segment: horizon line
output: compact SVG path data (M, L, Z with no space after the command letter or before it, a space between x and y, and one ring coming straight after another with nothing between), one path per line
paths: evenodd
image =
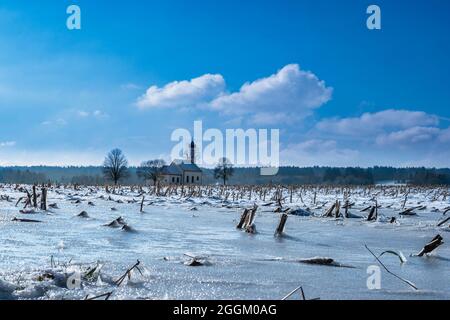
M362 166L339 166L321 165L309 166L287 165L281 165L283 166L273 167L274 168L296 168L300 169L319 168L332 168L341 169L352 168L367 169L382 168L405 169L417 169L440 170L450 170L450 167L442 167L420 166L398 166L384 165ZM49 165L42 164L38 165L0 165L0 169L28 168L58 168L62 169L71 168L102 168L104 165ZM257 169L268 168L263 166L232 166L236 169ZM215 167L205 167L199 166L199 168L211 170ZM131 165L126 168L138 168L140 167L135 165Z

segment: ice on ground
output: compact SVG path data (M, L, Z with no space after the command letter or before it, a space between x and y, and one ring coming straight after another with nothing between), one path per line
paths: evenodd
M272 189L264 196L256 189L251 193L242 188L201 187L202 193L185 194L169 192L158 196L150 189L122 188L109 193L102 187L50 187L48 195L49 210L21 213L24 203L15 204L32 187L3 185L0 191L0 299L85 299L111 293L110 299L280 299L301 284L308 298L335 299L450 299L450 248L445 244L426 257L409 256L417 253L437 234L448 237L449 223L437 228L437 223L447 217L443 214L450 205L447 188L409 188L402 186L380 186L369 188L303 188L295 190L291 202L289 189L283 191L283 208L276 214L277 201L273 200L276 189ZM391 271L415 283L420 290L414 290L382 270L381 290L369 290L367 268L378 263L364 246L379 254L387 250L401 252L407 262L401 263L396 255L384 255L380 258ZM257 234L249 234L235 229L244 208L251 207L256 203L259 207L255 219ZM348 211L348 218L324 218L323 214L337 200L344 204L344 195L353 204ZM274 237L281 213L292 208L282 237ZM376 221L365 221L369 211L360 211L376 204L380 205ZM116 282L139 259L139 268L131 271L119 287ZM398 215L406 208L416 208L413 216ZM301 263L314 258L334 263ZM13 221L14 218L43 221L39 223ZM140 212L140 202L145 195L143 212ZM82 220L78 215L83 211L87 213ZM347 269L334 266L352 266Z

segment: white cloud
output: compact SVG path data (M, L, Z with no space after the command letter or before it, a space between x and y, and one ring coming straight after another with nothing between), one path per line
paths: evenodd
M104 118L108 117L108 114L100 110L94 110L96 111L92 111L94 112L92 113L94 117L99 118Z
M295 144L291 144L281 150L280 157L282 163L288 165L293 163L300 166L314 166L318 165L325 166L339 166L360 165L360 155L359 151L347 148L339 148L336 140L311 139L300 143Z
M432 127L413 127L407 129L379 135L376 139L376 143L379 145L388 145L407 146L409 145L427 142L432 144L441 132L440 128Z
M39 150L41 151L33 150L14 150L10 152L2 152L0 148L0 166L36 166L40 165L59 166L85 166L101 164L107 151L102 152L98 150Z
M439 118L434 115L428 114L424 112L403 110L388 109L386 110L374 113L364 113L361 117L324 119L317 124L316 128L321 131L326 133L360 137L367 135L373 135L386 133L386 131L401 130L417 127L435 126L439 124Z
M16 142L14 141L7 141L1 142L0 140L0 147L12 147L16 145Z
M258 124L268 124L291 123L310 115L314 109L318 108L331 99L333 89L328 87L311 72L301 70L297 64L291 64L284 67L276 73L267 77L243 85L238 92L230 93L226 92L226 86L224 78L219 74L214 75L208 74L186 81L177 81L169 83L163 87L153 86L149 88L145 94L138 99L137 104L140 108L184 108L188 107L205 108L225 115L240 116L248 116L251 123Z
M389 109L373 113L366 113L358 117L325 119L317 123L314 129L308 132L309 140L289 145L281 151L280 157L283 163L293 163L306 166L315 165L346 166L397 165L415 164L422 163L427 166L448 166L445 162L448 147L450 143L450 128L443 128L440 124L440 118L435 115L414 111Z
M88 117L90 115L89 112L83 111L79 111L77 112L78 116L83 117Z
M331 136L342 143L351 144L353 148L360 150L366 150L365 153L369 154L372 152L371 148L376 147L377 152L384 152L388 153L398 149L405 151L415 152L417 156L426 154L435 150L440 150L450 142L450 128L442 128L440 125L440 119L438 116L418 111L388 109L386 110L374 113L366 113L359 117L325 119L316 124L315 129L311 133L316 137L322 138Z
M74 119L81 119L85 120L90 119L99 120L104 119L109 117L109 115L101 110L97 109L98 110L89 111L73 109L68 109L70 110L65 110L61 113L59 118L48 120L41 122L41 126L52 127L63 127L67 125Z
M139 90L143 88L139 85L132 83L127 83L122 85L119 87L123 90Z
M255 124L263 124L272 125L285 123L287 124L291 124L297 120L298 120L298 117L282 112L276 112L272 113L268 112L264 112L256 113L256 112L251 115L250 114L249 122ZM241 115L241 119L243 118Z
M67 121L66 120L62 118L59 118L55 120L47 120L42 122L41 125L46 126L63 126L67 125Z
M304 152L314 153L327 151L332 149L336 149L337 143L337 142L333 140L328 140L312 139L296 144L290 146L292 147L299 151Z
M446 129L445 129L440 132L439 138L440 142L446 143L450 142L450 127Z
M225 88L225 80L220 74L206 74L205 75L186 81L175 81L168 84L163 87L151 86L142 97L139 98L137 104L141 108L174 108L195 107L201 104L208 103L224 92Z
M108 117L108 114L107 114L102 111L97 109L97 110L92 111L92 112L80 110L76 112L77 115L82 118L86 118L91 117L99 119Z
M273 75L243 85L238 93L224 94L212 101L210 105L211 109L219 111L225 114L240 115L252 115L251 122L259 124L271 124L302 119L311 114L312 110L318 108L331 99L333 89L325 85L324 81L319 80L317 76L308 71L302 71L297 64L292 64L286 66Z

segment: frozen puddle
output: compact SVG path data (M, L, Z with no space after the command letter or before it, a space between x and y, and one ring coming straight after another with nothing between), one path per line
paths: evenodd
M224 196L217 187L208 197L206 187L202 198L185 199L178 195L156 197L146 192L143 213L139 212L141 197L138 191L124 190L121 195L106 193L104 188L59 189L51 188L48 193L48 204L56 203L58 208L49 208L48 212L20 213L24 202L14 205L25 193L10 186L3 186L0 191L0 299L83 299L111 293L109 299L280 299L298 286L302 285L307 298L336 299L450 299L450 249L445 243L426 257L414 257L436 234L441 234L446 242L450 222L438 228L437 223L446 217L442 214L450 204L447 198L434 196L442 190L427 189L410 191L405 207L427 206L412 216L399 216L405 196L384 191L383 196L375 190L370 194L354 191L350 198L355 204L349 212L366 217L369 212L359 212L370 204L375 193L380 208L378 221L370 222L359 219L319 218L336 199L343 200L339 190L318 192L315 206L312 191L304 191L300 200L295 194L291 205L287 190L284 206L305 208L310 205L314 216L305 217L289 215L283 237L273 237L281 215L273 212L275 205L265 207L261 205L270 202L270 195L265 202L259 199L260 194L254 191L250 201L248 195L234 201L231 197L224 203ZM383 271L380 290L367 290L367 267L378 264L364 246L378 254L386 250L402 251L408 262L401 264L395 255L385 255L380 259L393 272L415 283L417 291ZM248 234L235 228L244 209L256 202L259 206L255 220L257 234ZM316 257L333 259L333 263L326 265L304 261ZM138 259L140 263L129 274L125 272L136 264ZM396 223L389 223L392 216L396 217ZM20 219L40 222L25 222Z

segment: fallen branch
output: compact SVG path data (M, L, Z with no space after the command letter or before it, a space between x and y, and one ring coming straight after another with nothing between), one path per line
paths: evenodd
M412 216L417 214L412 211L420 208L422 207L420 205L419 207L415 207L407 209L399 213L399 215L405 215Z
M31 223L42 223L42 221L29 219L19 219L15 217L11 220L15 222Z
M260 206L265 207L266 207L270 206L274 204L274 202L270 202L270 203L263 204Z
M447 218L442 221L438 223L437 227L440 227L447 222L450 221L450 217Z
M320 257L312 257L314 258L301 259L297 261L300 263L315 265L318 265L336 267L351 268L355 268L352 266L340 264L333 259L332 258Z
M410 281L403 278L390 271L381 261L368 247L366 244L365 247L374 257L383 268L390 274L403 282L404 282L416 290L418 290L418 289L415 284Z

